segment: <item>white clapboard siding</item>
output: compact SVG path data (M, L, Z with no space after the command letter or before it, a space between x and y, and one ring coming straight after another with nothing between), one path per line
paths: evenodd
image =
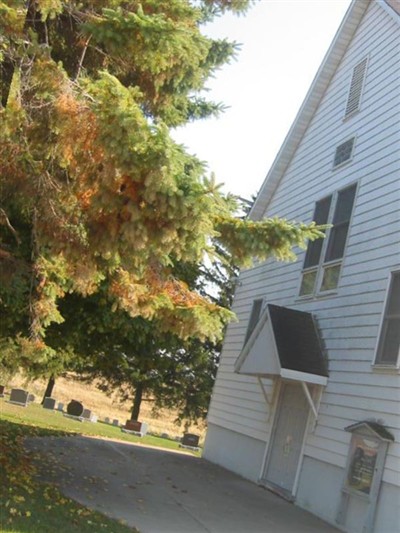
M234 374L234 364L242 349L253 300L263 298L268 302L314 313L329 360L330 377L321 399L319 419L313 431L310 427L305 446L306 455L341 467L345 467L351 435L343 429L359 420L372 419L381 420L395 436L396 442L389 447L383 478L388 483L400 484L400 417L399 408L400 375L395 371L384 373L374 370L373 364L390 271L400 267L400 185L399 108L400 80L398 62L399 24L377 2L371 2L282 178L270 200L265 217L281 216L291 220L311 221L316 200L356 181L358 187L338 289L328 296L300 299L298 293L305 251L297 248L298 260L290 263L278 262L272 259L241 272L233 306L239 320L228 327L215 387L209 411L209 422L268 443L272 416L256 378ZM343 120L352 71L355 65L368 55L368 62L360 111ZM355 145L352 160L338 169L332 168L336 145L355 135ZM272 393L272 382L265 379L265 387L268 394Z

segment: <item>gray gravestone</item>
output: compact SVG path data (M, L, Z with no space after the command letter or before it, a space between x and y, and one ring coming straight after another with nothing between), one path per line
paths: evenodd
M0 386L0 397L4 397L5 386L1 385Z
M12 389L11 392L9 401L12 403L24 406L27 406L29 394L28 392L22 389Z
M192 448L198 448L199 440L199 436L194 434L186 433L183 437L181 441L182 446Z
M81 417L84 411L84 408L81 402L74 400L73 400L68 404L67 409L67 413L72 416Z
M119 426L119 420L117 419L113 419L112 425L113 424L115 426Z
M43 408L49 409L51 410L55 409L56 400L50 397L46 397L44 400L43 404Z
M28 394L28 402L34 402L35 400L35 395L33 394Z
M88 409L84 409L83 413L82 414L82 418L93 423L96 423L98 419L97 415L95 415L92 411Z
M110 418L109 417L105 417L104 421L106 424L110 424L111 422Z
M64 404L60 402L59 402L57 406L57 410L62 412L64 408Z
M92 414L91 410L87 409L83 409L82 415L81 416L86 419L89 420L91 419L92 415Z

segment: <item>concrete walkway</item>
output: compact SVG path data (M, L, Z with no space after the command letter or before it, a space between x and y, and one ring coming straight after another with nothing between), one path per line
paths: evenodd
M224 469L187 454L89 437L31 439L27 444L31 450L44 452L53 466L44 468L42 475L47 481L57 482L63 493L88 507L95 509L111 517L125 520L128 525L137 527L143 533L337 533L336 529L292 504Z

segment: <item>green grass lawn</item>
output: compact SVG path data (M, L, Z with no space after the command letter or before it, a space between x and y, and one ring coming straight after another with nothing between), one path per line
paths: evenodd
M43 428L61 430L70 434L90 435L122 440L124 441L171 449L179 450L179 443L175 441L149 435L142 437L137 437L133 435L122 432L121 429L108 424L102 423L80 422L66 417L60 412L45 409L39 404L31 404L24 408L9 403L0 398L0 419L7 420L14 422L32 425L38 428ZM196 451L193 455L199 455Z
M0 399L0 533L98 533L102 532L125 533L135 531L120 523L107 518L99 513L87 509L65 497L54 486L42 483L37 480L35 467L31 457L24 448L23 442L26 437L52 436L56 437L70 435L72 439L76 434L118 439L125 441L172 449L180 449L177 442L152 436L138 437L121 432L119 428L101 423L80 422L64 417L61 413L43 409L39 404L31 404L25 408L8 403L4 399Z

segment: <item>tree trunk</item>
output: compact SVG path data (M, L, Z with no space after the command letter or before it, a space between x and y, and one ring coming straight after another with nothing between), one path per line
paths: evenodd
M54 374L52 374L49 379L44 395L41 403L43 404L46 397L51 397L55 383L55 378Z
M27 33L30 27L34 28L38 35L40 44L46 41L46 28L44 23L42 22L40 14L37 10L35 0L29 0L27 3L27 8L24 26L24 32ZM15 69L15 64L9 57L5 57L0 67L0 71L2 79L1 102L4 109L7 105L13 77Z
M136 386L134 401L131 413L131 420L138 420L139 416L142 399L144 390L144 386L142 382L139 382Z

